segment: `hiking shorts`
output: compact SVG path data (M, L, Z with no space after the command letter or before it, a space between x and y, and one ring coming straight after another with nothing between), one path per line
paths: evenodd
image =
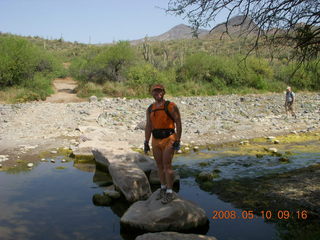
M157 139L153 137L152 140L152 145L153 149L155 149L163 151L168 148L172 148L173 143L176 141L177 137L176 133L173 134L166 138L161 139Z
M293 111L293 102L287 102L285 105L286 111Z

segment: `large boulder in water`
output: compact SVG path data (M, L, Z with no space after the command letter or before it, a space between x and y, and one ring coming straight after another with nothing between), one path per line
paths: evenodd
M117 163L113 163L109 165L108 169L113 181L115 187L121 191L125 197L127 201L132 202L148 198L151 194L151 190L149 182L147 177L145 174L136 164L128 162L123 162L121 161Z
M138 231L147 231L151 232L166 231L191 231L199 228L208 226L208 220L204 210L195 204L187 200L182 199L175 193L176 197L173 201L165 205L161 203L161 200L156 200L159 189L150 196L150 198L144 201L139 201L133 204L121 218L121 223L124 228L134 229Z
M217 240L215 237L202 235L194 234L186 234L174 232L160 232L158 233L147 233L139 236L134 240L182 240L180 239L187 240Z
M114 163L123 162L129 162L137 164L137 166L145 172L149 172L152 170L156 169L156 165L154 160L147 156L133 151L128 149L130 148L129 147L124 149L122 148L117 149L115 148L108 149L104 148L95 148L92 150L96 163L102 167L106 167L107 168L110 164Z

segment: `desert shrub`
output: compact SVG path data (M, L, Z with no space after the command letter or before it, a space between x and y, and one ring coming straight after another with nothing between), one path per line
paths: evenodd
M99 84L94 83L90 82L81 82L77 88L75 89L77 93L77 96L85 98L83 97L87 97L94 96L100 97L104 96L103 89L103 87Z
M130 67L133 63L136 55L134 48L132 48L128 42L120 42L115 45L104 47L97 51L92 54L92 52L83 57L78 58L73 61L70 68L70 72L74 78L82 81L103 84L108 81L120 82L125 80L124 76L126 67Z
M36 73L44 73L44 74L61 71L62 66L55 58L46 52L24 39L18 37L6 36L0 36L0 87L3 88L9 86L21 85L32 80Z
M226 90L226 88L241 88L245 87L249 88L264 89L268 89L268 81L273 78L273 68L264 60L250 57L245 60L242 60L243 57L239 56L228 57L224 56L211 56L205 53L199 53L191 55L187 58L184 65L177 70L177 82L195 81L202 85L203 82L210 83L215 90L220 92Z
M143 63L130 67L127 71L126 76L127 80L126 85L137 90L140 89L141 92L155 83L159 83L162 82L163 84L164 75L152 65L148 63Z
M280 70L277 72L276 79L288 85L292 86L297 90L319 90L320 88L320 77L319 62L316 60L308 62L300 66L298 64L294 63L289 64L280 66Z

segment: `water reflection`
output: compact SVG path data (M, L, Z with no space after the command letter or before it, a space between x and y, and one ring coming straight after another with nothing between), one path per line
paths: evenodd
M73 167L73 162L62 163L57 160L55 164L48 162L40 164L29 172L13 175L2 172L0 174L0 195L1 193L0 206L1 211L0 218L0 233L1 239L87 239L120 239L119 217L109 208L98 208L93 205L91 201L92 195L97 192L97 186L92 180L93 172L83 172ZM58 166L65 166L68 168L61 170L55 169Z
M130 205L122 198L112 203L110 207L95 206L92 202L92 196L97 193L102 193L106 187L112 184L111 175L96 169L94 164L75 164L71 161L63 163L61 157L57 157L55 163L47 162L41 162L32 169L27 169L9 172L0 172L0 239L28 239L32 240L43 239L134 239L134 234L120 227L120 218ZM291 225L283 221L279 223L266 222L260 217L251 220L235 219L212 219L213 210L222 211L244 211L231 199L221 193L231 193L227 190L226 183L216 181L215 185L205 187L195 181L195 176L204 169L208 170L219 168L222 177L239 174L243 171L255 166L257 170L253 168L254 174L259 174L260 160L254 162L251 157L239 158L229 157L218 159L209 158L201 161L206 161L210 164L199 165L199 160L192 159L188 160L180 158L175 159L176 170L184 169L185 172L181 172L180 188L175 189L181 197L196 203L206 211L209 221L209 227L207 235L214 236L220 239L262 239L300 239L294 236L310 236L304 239L317 239L320 227L315 224L311 224L306 221L301 224ZM261 159L261 164L267 166L267 162L272 165L272 160ZM243 186L231 184L227 187L231 186L240 191ZM255 199L247 195L242 195L241 199L246 200ZM311 159L318 161L319 157L306 157L307 161ZM63 169L56 169L60 166L67 167ZM263 204L261 198L258 204ZM297 163L299 157L295 155ZM239 199L239 195L235 198Z

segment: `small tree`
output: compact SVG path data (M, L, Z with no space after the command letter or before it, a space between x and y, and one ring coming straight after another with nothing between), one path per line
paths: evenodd
M88 78L93 78L98 77L99 79L93 81L102 83L106 80L116 81L119 82L123 80L121 72L124 67L128 65L133 61L135 57L135 53L133 49L128 42L121 41L113 46L107 48L103 51L95 58L93 62L93 66L95 70Z

